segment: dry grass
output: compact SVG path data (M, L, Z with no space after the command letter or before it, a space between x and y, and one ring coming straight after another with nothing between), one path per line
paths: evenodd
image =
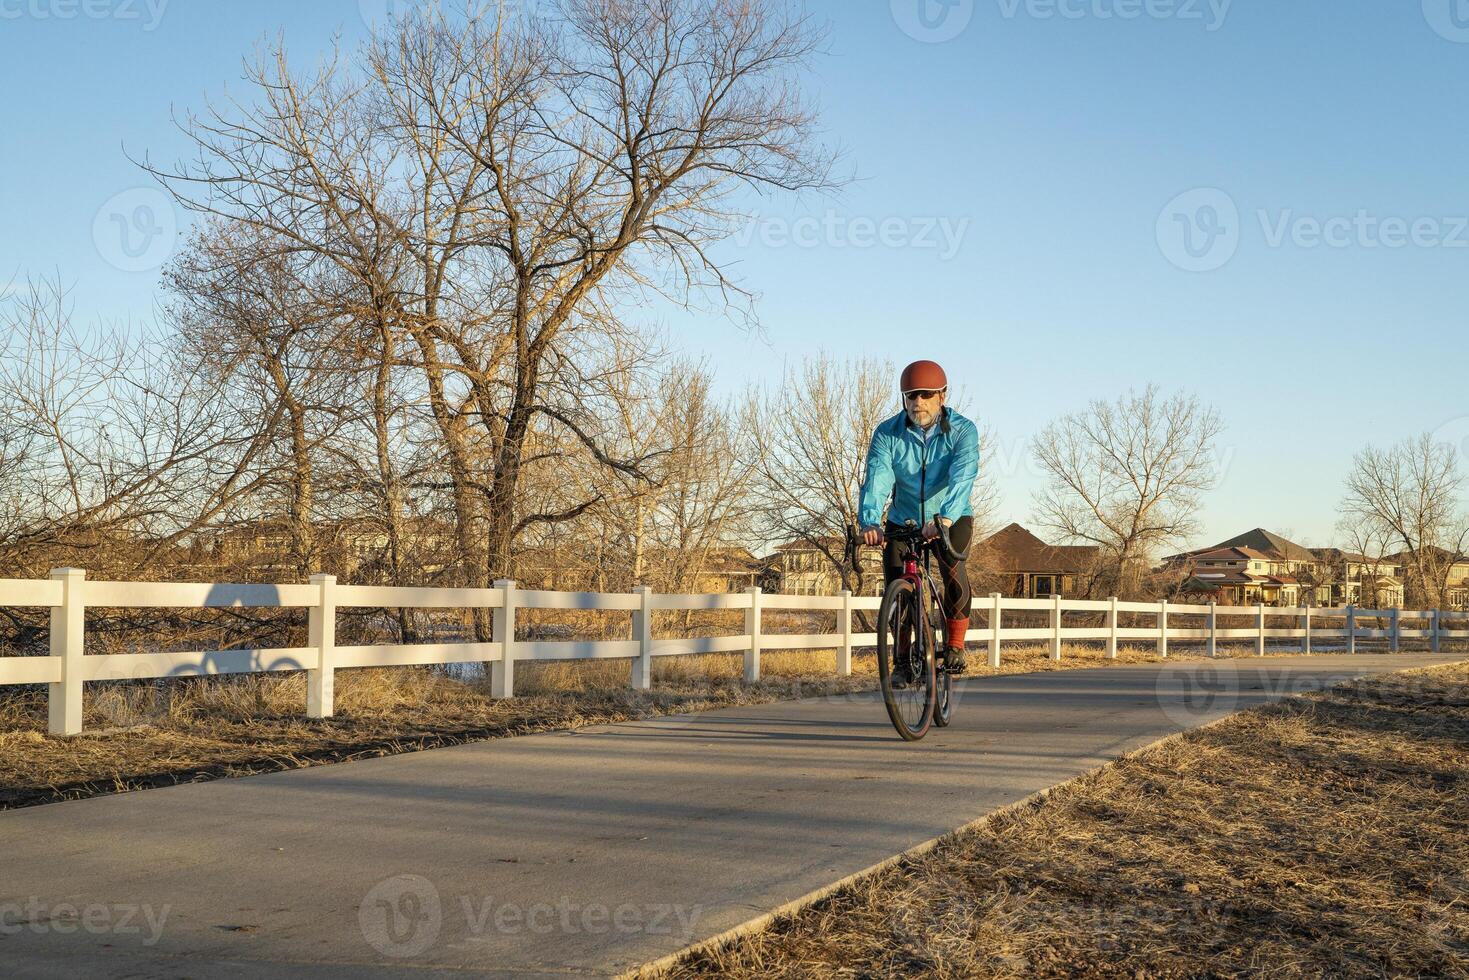
M1372 678L1263 707L1142 751L1057 790L1042 802L953 836L922 857L904 861L725 949L688 958L670 973L675 977L921 976L925 977L1094 976L1131 978L1253 976L1469 976L1469 663Z
M0 809L177 783L302 767L502 737L739 705L870 690L876 686L874 657L858 653L850 679L834 676L834 651L766 652L758 685L743 684L742 654L665 657L654 661L654 690L644 692L630 690L628 661L545 662L519 666L515 700L495 700L481 680L453 678L431 667L346 670L337 672L335 717L321 720L306 719L304 675L260 675L87 686L85 697L85 735L71 738L47 737L43 687L0 697ZM986 667L982 650L970 652L971 675L979 676L1157 661L1153 647L1121 648L1117 662L1106 660L1099 645L1066 645L1062 661L1050 661L1043 647L1006 648L1000 669ZM1175 649L1173 659L1197 659L1200 654Z

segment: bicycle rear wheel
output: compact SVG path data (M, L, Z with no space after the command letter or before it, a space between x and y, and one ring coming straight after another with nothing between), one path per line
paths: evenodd
M912 741L924 738L931 725L935 710L936 676L932 639L924 639L924 631L928 628L921 611L918 593L913 583L905 579L898 579L889 584L880 607L877 627L879 679L887 712L897 732L905 740Z
M952 676L945 665L936 665L936 688L935 705L933 715L933 725L940 728L948 726L952 720L952 699L953 685Z

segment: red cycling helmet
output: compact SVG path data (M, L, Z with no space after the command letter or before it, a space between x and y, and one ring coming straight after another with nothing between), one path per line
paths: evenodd
M902 372L900 380L900 391L905 394L915 390L945 390L948 386L948 381L942 366L931 360L919 360L908 365Z

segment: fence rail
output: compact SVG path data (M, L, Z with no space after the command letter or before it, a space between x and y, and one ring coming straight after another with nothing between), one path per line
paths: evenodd
M48 727L53 734L76 734L82 730L82 693L85 682L302 670L308 677L307 713L313 718L332 715L335 669L479 662L489 667L493 695L512 697L517 662L617 659L629 661L632 687L649 688L653 657L743 652L745 680L758 681L762 650L835 650L837 673L851 674L853 650L875 645L875 633L853 633L853 612L877 610L878 597L775 595L753 587L740 594L656 594L644 586L629 594L521 590L513 581L498 581L489 590L339 585L333 575L312 576L309 584L266 585L87 581L83 570L57 569L48 580L0 580L0 607L50 609L49 657L0 657L0 685L48 684ZM1170 641L1202 641L1213 657L1220 641L1252 640L1261 656L1269 639L1297 639L1308 653L1316 640L1343 640L1351 653L1359 640L1386 641L1394 653L1404 639L1426 639L1435 653L1444 638L1469 639L1469 629L1446 629L1446 622L1469 622L1469 612L1382 610L1313 607L1231 607L1108 600L1024 599L993 595L975 600L975 611L987 615L986 628L970 628L966 637L986 648L989 665L999 667L1002 642L1045 641L1052 659L1060 660L1064 640L1103 641L1107 657L1116 658L1119 641L1152 641L1166 658ZM90 608L306 608L309 614L307 647L200 652L85 655L85 609ZM338 608L446 608L491 610L494 642L471 642L338 646L334 640ZM632 614L631 639L547 641L515 639L515 617L521 609L625 611ZM655 611L742 610L745 630L737 635L654 639L652 624ZM813 634L766 633L762 619L764 611L803 610L836 613L836 631ZM1101 614L1102 624L1065 625L1066 613ZM1042 613L1048 625L1007 625L1007 613L1033 618ZM1152 618L1152 625L1121 625L1122 616ZM1342 627L1323 627L1312 620L1343 620ZM1403 620L1424 621L1425 628L1403 628ZM1169 621L1174 615L1196 620L1182 625Z

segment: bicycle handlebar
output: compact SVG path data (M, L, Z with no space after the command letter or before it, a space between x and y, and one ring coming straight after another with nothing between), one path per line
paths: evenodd
M935 521L935 525L938 531L937 541L945 558L951 563L955 563L966 560L968 556L968 548L963 553L955 550L950 539L948 526L941 522ZM922 528L909 521L905 527L883 532L886 537L893 540L927 542L922 533Z

